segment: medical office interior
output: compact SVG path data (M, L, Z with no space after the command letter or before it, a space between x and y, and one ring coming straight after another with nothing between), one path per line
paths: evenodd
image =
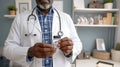
M76 28L78 34L80 39L81 39L83 45L83 49L81 53L77 56L76 60L72 63L72 67L95 67L98 65L105 65L103 66L98 66L101 67L120 67L120 17L119 19L120 13L120 0L113 0L112 5L113 3L112 7L108 6L105 7L105 2L106 0L53 0L60 4L58 7L62 8L62 12L63 11L69 14L72 18ZM0 67L18 67L17 64L14 64L10 63L10 61L3 56L2 51L4 44L4 42L9 32L10 28L11 25L14 19L15 15L10 15L8 11L8 6L12 5L16 6L16 0L0 0ZM34 8L36 4L35 1L36 0L31 0L31 8ZM112 1L110 0L108 0L108 1Z

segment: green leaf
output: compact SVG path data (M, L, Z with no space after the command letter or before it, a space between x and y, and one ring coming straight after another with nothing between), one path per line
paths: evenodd
M113 3L115 1L113 0L104 0L104 3Z
M8 10L15 10L16 12L16 7L14 5L10 5L9 7L8 5Z

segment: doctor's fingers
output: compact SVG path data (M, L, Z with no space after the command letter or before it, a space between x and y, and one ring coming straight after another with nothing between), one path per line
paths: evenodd
M55 46L52 44L40 43L36 43L35 46L37 47L41 47L52 48Z
M40 58L44 58L52 56L55 52L56 51L52 52L35 52L34 56L35 54L35 57Z
M42 47L44 48L39 48L38 51L41 52L45 53L46 52L53 52L57 49L53 48L46 48Z
M73 46L66 46L59 48L64 51L65 50L72 50L73 48Z
M59 49L63 50L61 51L66 54L67 52L67 54L71 52L72 52L73 46L66 46Z
M67 46L73 46L73 42L70 40L65 41L59 42L59 47L61 48Z
M73 46L65 46L61 48L60 48L62 52L66 55L72 52L73 50Z
M71 38L65 37L61 39L60 38L59 42L69 41L73 41L70 39Z

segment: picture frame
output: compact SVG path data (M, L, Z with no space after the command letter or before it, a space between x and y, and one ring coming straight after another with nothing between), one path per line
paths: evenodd
M53 7L61 11L63 11L63 0L54 0L53 5Z
M84 9L85 8L85 4L84 0L73 0L74 8L75 9Z
M109 62L103 61L99 61L96 63L96 67L114 67L114 64Z
M105 46L104 39L98 38L96 40L96 47L98 51L106 51Z
M18 14L28 10L31 10L32 8L31 0L15 0L16 3L17 13Z

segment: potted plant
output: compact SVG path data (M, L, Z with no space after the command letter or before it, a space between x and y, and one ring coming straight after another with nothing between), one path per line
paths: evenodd
M104 0L104 8L108 9L112 9L114 0Z
M11 15L15 15L16 13L16 7L14 5L10 5L9 7L8 5L9 14Z
M117 43L115 49L112 49L111 52L112 55L111 56L113 61L119 61L120 63L120 43Z

